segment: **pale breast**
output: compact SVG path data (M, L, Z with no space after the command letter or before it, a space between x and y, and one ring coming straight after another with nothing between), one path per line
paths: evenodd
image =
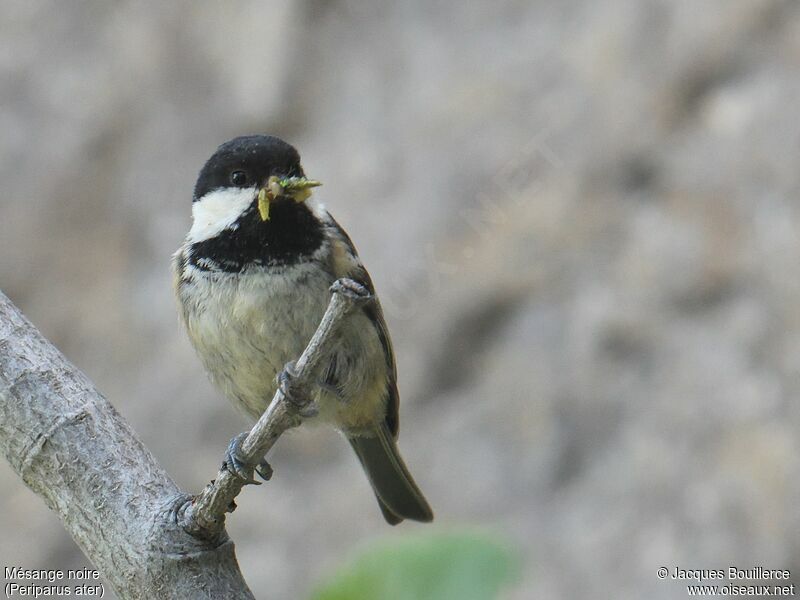
M297 359L316 329L329 301L330 278L323 270L307 265L296 265L287 270L263 270L245 275L225 273L207 273L186 283L181 293L186 324L193 342L212 380L234 404L252 418L257 418L265 409L276 389L275 377L288 361Z
M276 376L288 361L297 360L315 331L329 303L332 275L318 263L311 262L283 268L261 267L238 273L215 272L188 268L187 276L178 278L177 292L189 336L212 381L237 408L252 419L256 419L263 413L276 390ZM343 430L356 432L367 429L385 418L390 374L384 349L376 327L362 311L357 311L342 325L327 382L321 382L316 398L319 410L317 421L330 423ZM179 253L174 261L178 272L183 259Z

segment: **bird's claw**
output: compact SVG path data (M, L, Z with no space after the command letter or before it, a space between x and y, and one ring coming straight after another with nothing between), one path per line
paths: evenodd
M339 278L331 285L330 290L333 293L339 293L345 295L352 301L359 304L363 304L370 301L373 297L367 287L349 278Z
M278 385L285 399L292 404L295 409L300 416L306 418L313 417L318 413L318 409L312 400L307 387L299 382L296 371L294 362L288 362L277 377Z
M270 464L264 458L256 464L248 463L240 458L240 452L241 444L247 436L249 432L245 432L232 438L226 451L224 461L222 466L227 470L241 479L247 484L259 485L262 484L253 477L254 470L263 479L267 481L272 477L273 470Z
M273 468L270 466L272 465L263 458L255 467L255 471L264 481L268 481L272 478L273 472Z

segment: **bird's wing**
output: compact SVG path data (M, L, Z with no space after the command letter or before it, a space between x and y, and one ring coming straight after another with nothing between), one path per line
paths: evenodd
M376 329L383 349L387 366L387 403L386 424L393 437L397 439L399 424L398 414L399 402L395 358L391 340L379 301L375 292L374 286L369 274L363 265L352 241L348 235L330 214L326 212L325 219L332 246L332 262L331 266L334 278L348 277L365 286L373 296L373 300L365 305L362 310Z

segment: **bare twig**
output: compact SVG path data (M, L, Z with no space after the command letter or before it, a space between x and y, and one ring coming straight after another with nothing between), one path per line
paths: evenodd
M371 299L369 292L361 285L349 279L339 279L331 286L332 295L329 305L314 335L296 363L293 378L293 398L290 402L279 385L268 407L243 441L240 448L240 457L246 464L257 464L285 431L302 423L301 410L312 402L308 393L300 395L300 391L313 389L318 368L329 356L335 344L338 329L353 309ZM226 514L244 485L244 480L223 467L215 479L194 499L186 503L179 513L179 522L191 535L203 539L214 539L223 531Z

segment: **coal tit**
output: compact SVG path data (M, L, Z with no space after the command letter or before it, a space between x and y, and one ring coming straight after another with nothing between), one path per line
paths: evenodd
M175 288L183 324L213 383L232 403L254 421L263 413L276 391L276 376L288 362L298 358L315 331L330 299L330 284L345 276L365 286L374 297L374 287L348 235L322 206L308 199L317 182L305 177L296 148L274 136L254 135L236 138L221 145L201 169L194 189L192 209L193 223L183 244L173 258ZM318 413L311 420L329 423L341 431L353 447L374 490L385 519L392 525L406 519L429 522L434 515L398 452L398 394L394 352L380 305L376 298L352 314L342 328L338 344L313 394Z

